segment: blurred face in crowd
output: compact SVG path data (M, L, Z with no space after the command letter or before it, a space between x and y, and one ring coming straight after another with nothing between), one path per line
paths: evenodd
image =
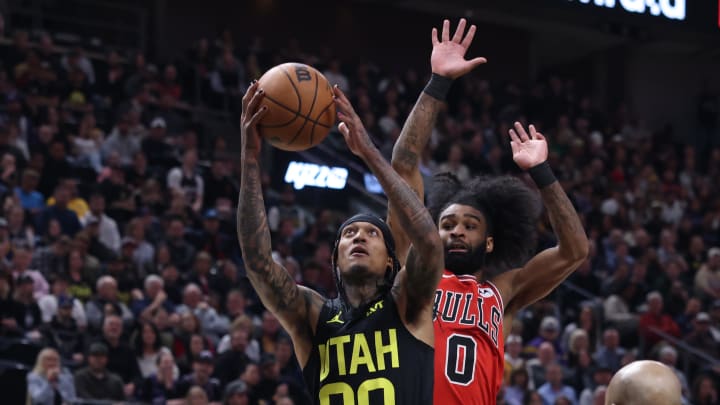
M113 279L106 279L100 286L98 290L98 295L103 299L110 301L115 301L117 298L117 282Z
M210 271L212 264L212 260L209 254L201 252L196 255L195 262L195 270L197 274L203 275L207 275Z
M259 383L261 378L258 365L253 363L249 363L246 367L244 371L241 376L241 379L245 382L250 386L254 386Z
M65 148L64 144L61 142L53 142L50 147L49 152L49 156L53 159L57 161L61 161L64 160L66 155Z
M197 381L203 383L207 381L212 373L214 368L212 362L202 361L195 361L193 364L193 370L195 374Z
M541 364L549 364L555 360L555 350L553 346L548 342L544 342L539 346L538 351L538 358Z
M63 322L69 321L72 317L72 313L73 307L72 305L66 305L64 306L59 306L58 309L57 315L59 320Z
M158 360L158 370L162 373L168 373L172 374L173 370L175 366L175 362L173 357L171 353L167 351L161 351Z
M67 290L68 285L67 281L63 278L59 277L53 282L52 287L52 294L56 296L59 296L65 294Z
M671 350L661 350L660 356L659 358L660 362L661 362L670 367L674 367L676 363L677 359L677 353Z
M36 189L39 181L39 178L36 173L26 171L22 177L21 184L21 188L26 192L28 192Z
M557 364L550 364L546 370L546 379L551 385L556 386L562 385L562 371L561 367Z
M508 342L505 347L510 356L514 358L518 358L522 350L522 344L518 341L517 340L513 340L513 341Z
M13 263L13 267L16 271L20 271L24 272L27 269L31 262L32 258L31 252L26 248L23 247L21 248L16 247L14 250Z
M280 339L276 347L276 351L275 353L278 363L283 364L287 364L292 357L293 351L293 347L291 342L287 339Z
M105 200L104 196L96 194L90 198L89 206L91 211L94 215L99 216L105 211Z
M608 329L603 334L603 345L608 349L616 349L619 345L619 334L617 330L613 329Z
M202 293L197 286L192 285L185 288L183 296L183 303L190 308L195 308L201 302L202 298Z
M11 230L18 230L22 228L25 220L24 209L20 206L15 206L10 209L8 216L8 225Z
M263 334L272 336L278 332L280 326L279 323L274 315L268 311L263 312L262 324L262 328Z
M59 356L55 350L50 349L46 352L40 352L43 356L41 361L41 365L42 369L46 371L52 369L57 369L60 365L60 360Z
M219 230L220 222L217 218L208 218L204 220L203 224L206 231L211 234L217 234L218 230Z
M105 370L107 365L108 359L107 355L98 354L88 355L88 364L91 369L96 372L101 372Z
M235 291L231 291L228 295L226 300L226 304L227 312L232 316L236 316L244 314L245 304L245 299L241 292Z
M191 336L190 343L190 349L191 353L195 356L198 356L200 352L204 350L205 348L205 344L202 336L196 333Z
M244 352L248 344L248 331L240 329L233 332L231 336L231 346L233 350L238 351L242 351Z
M708 266L713 270L720 268L720 254L713 254L708 260Z
M190 312L186 312L181 315L180 322L181 329L187 332L194 332L198 327L197 321L195 317Z
M187 398L187 405L204 405L208 404L208 399L207 394L201 387L194 386L188 391Z
M72 250L69 254L68 259L69 269L72 271L79 271L83 269L84 263L83 257L82 253L78 250Z
M607 386L609 383L613 375L611 371L606 369L597 369L593 374L593 379L596 386Z
M653 314L658 315L662 312L663 306L663 301L661 296L658 296L654 295L648 298L648 311Z
M184 225L182 221L178 220L172 220L169 225L168 230L168 236L170 239L177 240L182 239L184 234Z
M56 189L56 190L54 194L55 199L58 207L65 207L69 201L70 197L70 193L66 186L61 186Z
M149 324L143 324L142 331L142 340L144 345L150 347L154 345L158 338L153 329Z
M184 166L191 169L195 167L197 163L198 158L197 151L194 149L188 149L184 154L183 158L183 162Z
M103 327L104 336L110 340L118 339L122 336L123 327L121 318L117 316L108 316L105 320Z
M227 400L229 405L246 405L249 403L247 393L243 392L236 392L231 395Z

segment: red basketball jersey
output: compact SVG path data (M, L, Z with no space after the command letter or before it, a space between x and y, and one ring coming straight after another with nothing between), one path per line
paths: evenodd
M435 357L434 404L461 404L465 405L478 404L494 404L502 382L504 367L503 314L503 303L499 292L495 285L488 281L479 283L473 275L455 275L445 270L436 292L434 304Z

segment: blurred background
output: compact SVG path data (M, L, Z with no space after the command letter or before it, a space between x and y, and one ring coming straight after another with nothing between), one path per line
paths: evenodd
M570 386L576 397L571 403L594 404L613 372L631 359L654 358L673 367L683 383L686 403L717 404L720 346L720 122L720 5L715 0L428 0L284 1L0 0L0 269L0 384L8 386L8 403L21 403L29 396L43 403L48 378L60 378L58 394L69 403L116 401L159 403L197 396L211 402L246 398L252 403L307 403L291 344L273 316L263 309L246 278L235 232L235 209L239 184L239 102L249 83L275 64L294 61L312 64L347 92L376 144L388 158L404 121L429 77L430 31L448 17L454 27L462 16L479 27L467 57L484 56L489 62L455 82L420 166L425 177L448 170L465 179L478 174L521 174L512 160L506 133L513 121L535 124L549 139L551 164L581 216L591 242L591 257L557 292L518 315L508 347L504 403L523 403L547 382ZM347 148L335 129L319 147L296 153L263 148L264 188L276 257L298 282L334 296L329 258L336 228L347 215L362 210L384 215L385 199L377 182ZM538 224L539 250L557 243L546 217ZM89 376L106 369L114 374L100 385ZM332 172L330 179L309 174L325 166Z

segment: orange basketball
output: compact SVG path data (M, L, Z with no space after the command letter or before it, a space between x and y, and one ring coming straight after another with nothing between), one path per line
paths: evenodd
M310 148L320 143L328 134L336 119L336 111L332 89L326 78L313 67L299 63L286 63L274 67L266 72L259 80L259 88L265 91L265 96L262 104L268 106L268 111L258 125L259 132L269 143L278 148L289 151L298 151Z

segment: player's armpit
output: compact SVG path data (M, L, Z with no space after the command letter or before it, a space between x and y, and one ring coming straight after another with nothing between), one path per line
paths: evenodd
M541 189L541 195L553 228L558 238L558 246L540 252L521 268L499 275L493 280L500 290L506 306L505 311L512 313L545 297L568 277L587 258L589 247L587 237L577 213L560 184L557 181Z

